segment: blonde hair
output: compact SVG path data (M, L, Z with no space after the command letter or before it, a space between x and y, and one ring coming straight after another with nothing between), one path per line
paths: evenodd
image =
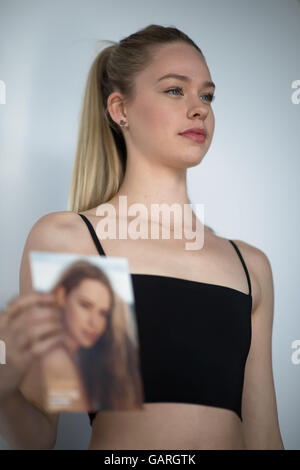
M176 28L152 24L123 39L118 43L111 41L103 41L110 44L97 55L93 62L88 75L81 111L77 146L70 187L68 202L68 209L75 212L85 211L108 201L118 192L125 174L126 164L126 150L125 141L119 127L111 118L107 108L107 99L112 92L117 90L123 94L126 102L132 101L135 96L135 77L146 68L153 58L154 48L173 42L183 41L195 47L205 60L203 53L195 43L185 34Z

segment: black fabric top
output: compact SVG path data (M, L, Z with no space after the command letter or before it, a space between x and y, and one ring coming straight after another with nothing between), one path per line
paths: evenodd
M146 274L131 274L135 300L135 310L138 334L141 374L144 389L145 403L164 402L187 403L198 404L223 408L231 410L242 420L241 410L245 363L250 349L252 332L251 325L252 298L250 277L244 260L236 244L229 240L235 249L243 265L248 282L249 294L230 287L160 275ZM106 256L92 225L84 214L79 214L86 223L100 255ZM96 413L88 413L91 425Z

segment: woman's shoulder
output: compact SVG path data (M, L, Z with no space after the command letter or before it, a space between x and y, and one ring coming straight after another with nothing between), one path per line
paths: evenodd
M251 269L254 273L262 269L270 263L270 262L266 254L262 249L255 245L240 239L227 238L218 234L214 231L211 231L209 227L206 226L206 233L208 238L213 245L220 247L224 250L224 254L229 252L228 246L231 241L235 244L243 259L247 267Z
M71 224L79 217L77 213L72 211L58 211L56 212L51 212L46 214L42 216L36 221L35 225L43 226L47 226L49 229L49 225L54 227L59 228L63 226L68 226Z
M265 251L255 245L246 242L242 240L237 240L231 239L237 246L243 258L249 273L252 287L254 310L260 303L264 292L269 291L273 291L273 277L271 263L269 258Z
M70 252L80 241L82 233L82 221L80 216L76 213L72 211L59 211L48 213L42 216L35 222L30 231L28 237L28 241L35 246L40 246L40 249L44 249L43 247L49 251L59 249L57 250L63 249Z
M267 255L264 250L254 245L239 239L231 239L237 246L242 255L246 257L249 262L253 267L260 268L265 265L270 263L269 259Z

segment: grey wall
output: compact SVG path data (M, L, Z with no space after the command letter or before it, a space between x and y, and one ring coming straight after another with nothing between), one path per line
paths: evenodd
M193 202L205 204L205 222L223 236L243 240L263 250L271 261L275 287L275 304L273 334L273 367L281 431L286 449L300 449L300 366L291 362L291 342L300 338L299 295L299 171L300 167L299 140L300 105L292 102L292 82L300 79L299 55L300 33L300 3L296 0L238 0L182 1L172 0L141 2L116 0L112 2L89 0L40 1L0 0L0 79L6 83L6 104L0 104L0 199L1 233L0 257L1 261L0 306L4 306L10 297L18 293L18 274L24 243L30 229L39 217L49 212L67 210L67 199L76 142L79 106L89 66L99 48L97 39L117 40L151 23L176 26L188 34L203 50L217 87L214 108L216 119L214 140L201 165L188 170L189 193ZM66 414L60 417L57 449L87 448L91 431L86 414ZM9 447L0 438L0 449Z

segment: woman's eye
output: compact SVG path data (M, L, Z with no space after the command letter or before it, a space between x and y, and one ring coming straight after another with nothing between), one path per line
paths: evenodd
M178 90L182 92L182 88L178 87L175 88L171 89L170 89L165 92L166 93L172 92L173 91L177 91ZM177 96L179 95L174 95Z
M210 93L202 96L207 96L208 97L208 101L211 102L215 99L215 95L214 95Z
M88 304L84 303L85 302L81 302L80 305L85 308L88 308Z
M209 102L211 103L215 98L215 95L214 95L210 93L207 94L202 96L207 97L208 97L208 100L204 100ZM178 91L182 92L183 90L182 88L178 87L174 88L173 88L166 91L165 93L175 92ZM174 95L172 96L179 96L176 94Z

